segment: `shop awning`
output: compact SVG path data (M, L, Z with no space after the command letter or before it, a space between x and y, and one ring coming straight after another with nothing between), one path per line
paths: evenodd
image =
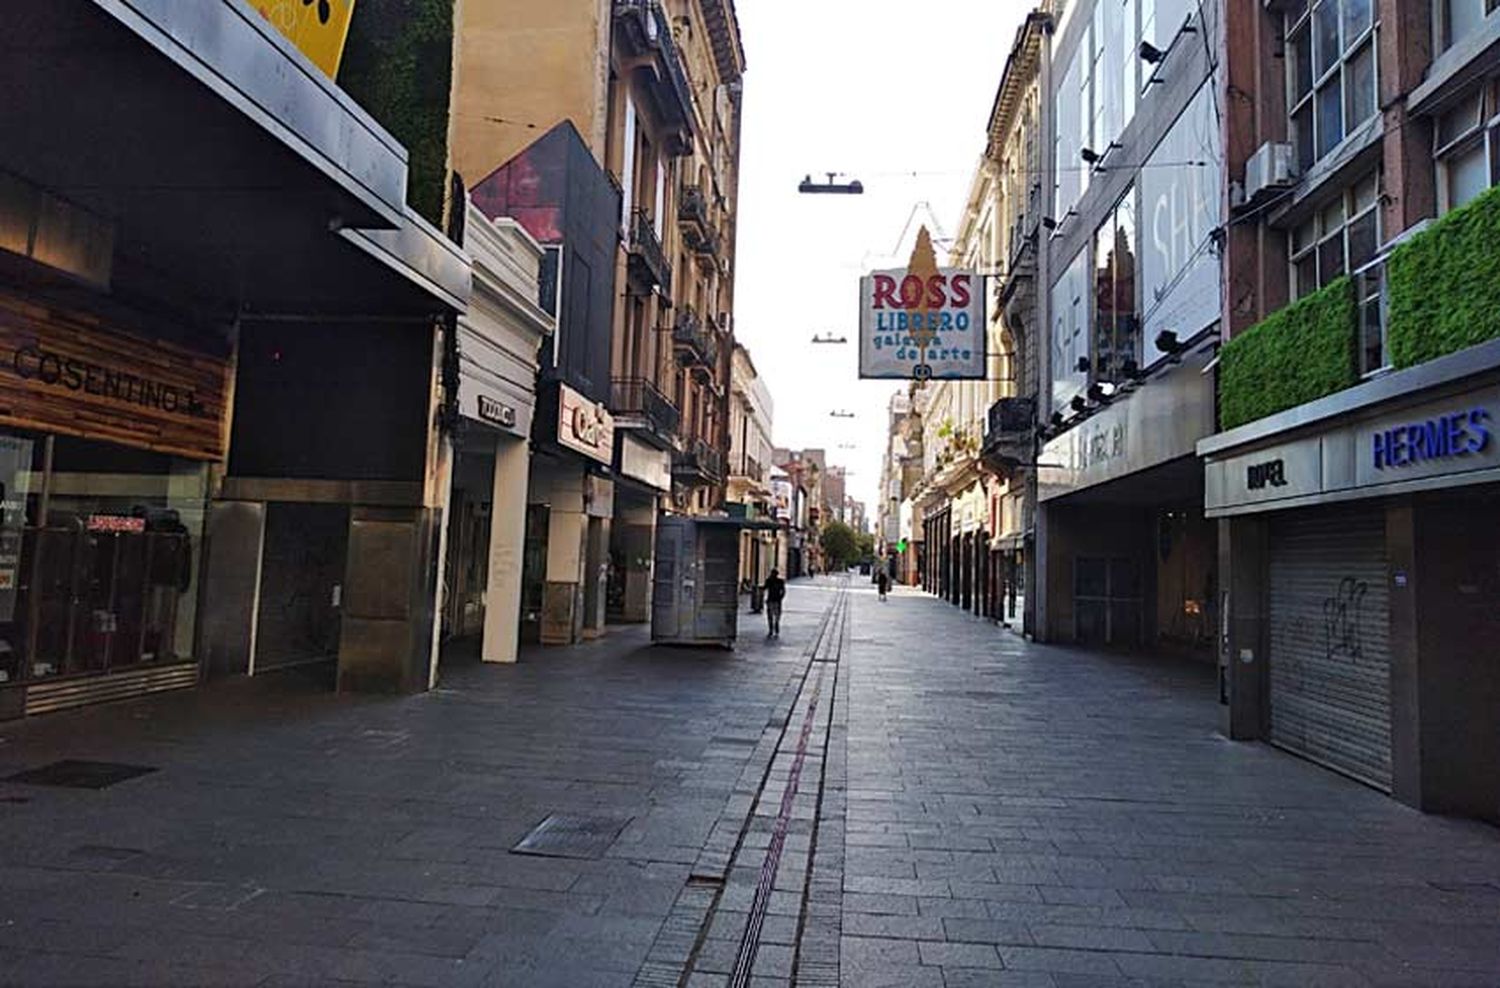
M467 263L461 252L406 210L407 152L251 8L237 0L51 0L11 6L6 13L7 57L0 61L0 167L108 221L114 235L114 294L172 301L181 309L212 316L245 310L265 313L419 315L463 306L468 294Z

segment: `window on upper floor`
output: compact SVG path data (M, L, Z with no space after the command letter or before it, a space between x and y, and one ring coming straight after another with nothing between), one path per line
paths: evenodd
M1093 380L1114 382L1126 380L1127 362L1138 366L1140 359L1140 309L1137 290L1137 254L1138 250L1135 190L1131 187L1096 232L1094 256L1094 290L1093 349L1090 372Z
M1445 212L1463 205L1491 186L1500 183L1500 101L1495 82L1491 82L1478 89L1437 119L1434 133L1439 212Z
M1304 170L1331 152L1354 129L1377 111L1376 37L1379 25L1374 16L1374 0L1303 0L1286 13L1288 100L1292 135L1298 150L1299 163Z
M1438 0L1434 5L1435 24L1434 29L1437 49L1441 51L1447 49L1468 34L1478 29L1487 16L1500 6L1500 0Z
M1373 172L1344 190L1332 201L1290 233L1292 296L1299 298L1327 285L1343 275L1359 271L1375 258L1381 242L1379 199L1379 172Z
M1087 364L1080 367L1080 358L1087 358L1089 350L1089 287L1092 259L1091 245L1085 245L1071 261L1051 290L1052 331L1051 336L1051 409L1066 415L1072 398L1082 393L1088 386Z

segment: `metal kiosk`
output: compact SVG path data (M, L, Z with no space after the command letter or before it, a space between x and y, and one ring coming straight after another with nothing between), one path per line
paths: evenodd
M731 649L737 636L739 551L741 529L769 524L732 517L696 517L667 515L659 518L656 535L651 632L653 644L714 645Z

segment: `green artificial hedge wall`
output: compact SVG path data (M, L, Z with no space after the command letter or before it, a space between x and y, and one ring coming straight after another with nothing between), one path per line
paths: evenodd
M339 85L409 150L408 203L431 223L442 226L447 179L447 138L453 43L453 0L357 0L338 77Z
M1492 188L1471 202L1439 219L1428 229L1394 250L1387 263L1389 299L1388 320L1388 345L1392 363L1399 368L1409 367L1500 336L1500 188Z
M1278 311L1225 343L1221 351L1219 365L1219 403L1221 428L1226 430L1350 387L1357 379L1356 307L1350 278L1344 277Z

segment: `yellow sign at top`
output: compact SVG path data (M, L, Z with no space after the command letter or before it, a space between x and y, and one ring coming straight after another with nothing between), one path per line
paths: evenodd
M250 5L262 15L330 78L336 77L348 32L355 0L249 0Z

